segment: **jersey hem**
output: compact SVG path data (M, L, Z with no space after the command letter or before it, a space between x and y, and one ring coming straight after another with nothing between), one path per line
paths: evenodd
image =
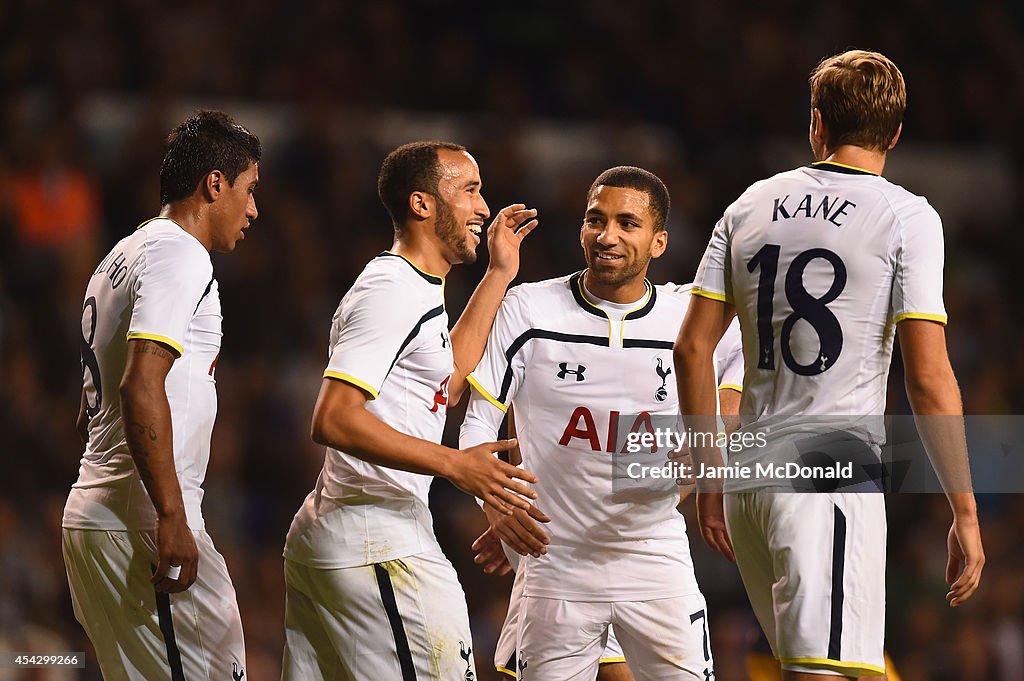
M779 658L780 663L783 665L789 664L794 665L817 667L833 671L842 672L856 671L860 675L884 675L885 671L884 667L880 667L866 663L860 662L847 662L825 658Z
M928 313L907 312L897 315L894 319L894 323L897 324L905 320L910 319L924 320L937 322L945 326L948 322L948 316L944 315Z
M184 350L183 346L172 339L165 336L143 332L129 332L125 338L129 341L135 339L149 340L161 343L169 346L177 352L179 357L184 355Z
M691 294L725 303L733 303L725 294L704 290L695 286L691 288Z
M350 375L338 372L328 370L323 373L324 378L330 378L342 381L361 389L369 394L371 399L377 399L379 392L367 383Z
M481 385L470 373L466 378L467 382L482 396L489 402L505 414L509 408L494 397L485 389Z

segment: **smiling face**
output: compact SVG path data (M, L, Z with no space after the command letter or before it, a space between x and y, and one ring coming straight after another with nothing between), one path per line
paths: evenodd
M642 296L643 283L650 260L661 256L667 245L667 233L664 229L656 231L648 194L640 190L600 185L591 193L581 231L580 238L588 268L587 285L595 295L614 301L623 295L628 298L639 288Z
M234 250L238 241L244 238L244 232L258 215L254 195L254 191L258 182L258 163L252 163L236 177L233 184L229 184L226 176L216 171L220 176L214 179L214 184L217 188L216 199L211 205L210 214L210 230L211 250L219 252L229 252Z
M490 215L489 209L481 193L482 184L478 165L468 152L442 149L437 154L441 177L438 183L438 191L435 224L435 232L445 251L445 258L450 263L472 263L476 261L476 250L480 243L485 221Z

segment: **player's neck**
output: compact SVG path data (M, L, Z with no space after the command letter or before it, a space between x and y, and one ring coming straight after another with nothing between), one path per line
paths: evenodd
M615 285L606 285L598 282L591 276L591 272L587 269L583 282L587 292L596 297L612 303L627 304L639 301L646 294L647 290L644 276L640 276L626 283Z
M403 257L423 272L444 278L452 267L443 255L438 245L425 238L418 238L410 229L410 233L396 236L390 251Z
M208 251L212 251L212 240L207 229L202 208L189 201L185 200L171 203L163 206L158 217L170 219L198 240Z
M882 175L886 160L886 153L853 145L841 145L835 148L827 150L827 157L820 160L849 166L870 172L876 175Z

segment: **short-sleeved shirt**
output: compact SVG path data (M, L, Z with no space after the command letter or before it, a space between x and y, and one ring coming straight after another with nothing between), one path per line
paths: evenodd
M871 445L885 440L879 417L883 412L896 324L906 318L947 322L942 297L943 237L940 218L926 200L876 175L844 165L823 162L785 172L752 185L726 211L716 226L695 278L693 293L735 304L741 328L745 369L741 424L785 424L794 417L861 418L856 428Z
M119 390L127 359L127 344L130 339L147 339L161 342L179 354L166 377L165 388L170 407L173 435L173 455L189 526L195 531L205 527L201 511L202 489L210 454L210 441L217 409L215 369L221 346L222 322L219 293L208 251L198 240L169 219L157 218L141 225L134 233L120 241L103 259L89 280L82 312L82 357L89 440L82 458L78 478L68 498L62 526L87 529L153 529L156 519L155 510L141 480L126 443Z
M523 558L526 595L567 600L611 601L665 598L698 593L683 517L676 512L679 492L672 479L663 487L614 477L624 435L632 430L645 431L655 422L674 424L679 406L672 365L672 348L690 297L684 288L647 285L647 294L630 310L608 311L590 300L584 290L582 272L571 276L518 286L508 292L498 311L483 358L468 380L474 388L459 442L463 448L494 439L505 411L513 404L523 467L537 475L538 506L553 519L545 528L552 538L546 556ZM658 465L665 460L666 452L658 454Z
M366 409L386 424L407 435L434 442L441 441L447 410L447 385L454 368L444 297L444 278L425 273L397 254L385 252L369 262L342 300L331 324L329 361L323 376L355 385L368 395ZM419 554L436 546L427 500L432 477L373 464L328 446L323 467L314 490L307 497L295 517L287 537L284 554L289 560L320 568L337 568L371 564Z

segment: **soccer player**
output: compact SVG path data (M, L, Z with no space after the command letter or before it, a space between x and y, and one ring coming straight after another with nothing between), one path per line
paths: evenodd
M78 478L67 500L63 520L63 550L75 614L94 645L104 678L111 680L241 679L245 672L245 649L235 593L224 561L205 530L201 503L216 410L215 369L221 344L221 312L218 284L214 277L209 251L232 252L257 214L254 198L262 146L257 137L219 111L200 111L170 132L160 172L161 212L118 243L101 262L88 282L83 309L81 350L84 381L78 425L85 447Z
M984 561L974 497L971 488L959 390L948 359L944 330L946 318L942 297L943 250L941 220L925 200L881 178L887 155L901 133L906 93L902 75L891 61L879 53L855 50L824 59L810 76L811 112L809 139L816 162L754 184L728 208L715 228L694 283L694 297L678 337L675 355L682 413L695 430L706 430L715 408L711 353L734 311L740 317L746 368L740 416L744 430L757 430L770 421L776 449L808 435L803 429L813 418L838 417L853 425L849 435L877 454L885 433L874 424L882 413L894 336L898 334L906 372L906 389L924 443L953 510L953 522L948 537L947 600L955 608L977 589ZM702 535L713 548L736 560L753 608L788 680L810 679L822 674L851 678L883 674L885 516L883 495L874 493L772 494L759 485L723 497L721 485L699 480L697 505ZM753 447L734 457L742 465L755 464L761 454ZM711 448L694 448L695 460L714 462L720 454Z
M536 211L518 203L501 210L487 232L490 265L455 327L449 332L444 300L444 278L453 264L474 262L482 231L489 216L477 163L464 147L447 142L419 142L402 146L387 155L378 177L378 193L394 224L394 246L369 262L340 303L330 331L330 356L313 416L312 439L326 446L325 463L316 485L295 516L285 544L286 634L284 680L338 679L366 681L381 679L464 681L475 676L466 600L455 572L435 540L427 496L433 476L441 476L504 512L515 506L528 506L535 493L516 479L535 483L535 476L491 456L514 442L488 442L461 452L440 445L448 404L457 403L466 386L466 375L479 359L501 298L518 271L520 242L537 226Z
M504 575L519 569L520 556L542 551L550 541L549 535L534 522L535 517L549 523L548 516L536 513L532 516L524 516L517 511L511 523L499 523L495 530L503 533L511 545L502 540L489 528L473 543L474 561L488 574ZM742 381L743 365L738 324L733 323L716 349L717 367L722 418L730 418L725 428L729 431L734 417L737 412ZM509 602L508 610L495 651L495 666L498 671L515 678L517 666L516 640L524 583L520 580L514 583ZM596 681L634 681L613 626L609 626L607 642L599 660L599 668ZM692 491L692 484L680 487L680 499L676 509L682 512L682 504ZM508 437L516 437L514 412L511 408L508 412ZM521 463L521 454L518 446L510 450L510 462L517 464ZM671 288L673 284L666 284L665 288ZM686 287L678 287L685 293Z
M522 586L517 639L518 679L593 681L612 623L633 674L641 680L706 679L713 675L706 606L695 579L683 519L675 510L679 497L673 479L659 486L616 475L616 460L628 432L649 431L657 418L674 419L670 359L674 325L683 317L689 296L667 287L652 285L645 277L651 259L662 255L667 245L668 191L658 177L637 167L616 167L601 174L590 188L580 237L588 269L573 275L512 288L501 304L483 359L469 379L474 389L461 432L461 446L492 440L508 407L514 404L522 463L541 478L535 487L549 516L550 544L523 557L517 577ZM501 513L486 505L492 532L503 538ZM666 451L652 457L662 465Z

